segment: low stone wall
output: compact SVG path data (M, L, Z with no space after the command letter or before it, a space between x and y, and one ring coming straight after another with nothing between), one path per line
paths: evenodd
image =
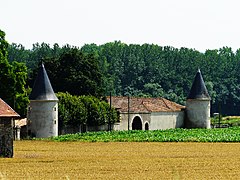
M80 132L80 128L77 126L64 126L66 127L62 127L59 131L59 135L72 134L79 133Z

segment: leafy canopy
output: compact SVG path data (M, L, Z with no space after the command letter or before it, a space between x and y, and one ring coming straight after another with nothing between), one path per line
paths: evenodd
M25 64L14 61L10 64L8 61L8 44L6 40L5 39L5 34L4 32L0 30L0 97L5 101L19 113L20 115L25 116L26 114L26 108L29 101L27 91L25 87L27 78L27 68Z

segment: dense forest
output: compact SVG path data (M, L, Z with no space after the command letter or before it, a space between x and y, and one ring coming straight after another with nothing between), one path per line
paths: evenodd
M26 49L22 44L12 44L8 46L8 60L11 62L15 61L25 63L28 69L28 77L27 86L32 87L33 83L39 63L44 62L48 74L55 92L68 92L73 95L93 95L97 97L109 96L110 92L114 95L125 95L147 97L163 97L184 105L193 80L198 68L200 68L208 90L212 100L212 113L220 111L222 114L235 115L240 115L240 49L234 52L228 47L200 52L194 49L182 48L178 49L173 47L167 46L163 47L155 44L145 44L141 45L135 44L126 44L119 41L114 41L102 45L90 44L86 44L80 48L68 45L61 47L57 44L51 46L45 43L39 44L37 43L33 45L32 49Z

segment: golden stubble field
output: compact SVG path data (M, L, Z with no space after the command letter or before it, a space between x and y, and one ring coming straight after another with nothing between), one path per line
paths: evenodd
M116 142L112 143L93 143L71 142L58 142L36 141L15 141L14 148L15 153L13 158L8 159L0 158L0 179L240 179L240 143L125 143Z

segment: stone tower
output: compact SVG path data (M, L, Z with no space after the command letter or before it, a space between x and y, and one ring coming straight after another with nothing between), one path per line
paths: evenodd
M30 100L30 104L28 110L28 115L29 129L33 137L42 138L54 136L58 136L58 99L55 94L53 90L49 79L46 71L43 64L42 64L40 68L31 93L29 98Z
M187 115L185 123L185 127L188 128L210 128L210 101L211 99L209 95L200 71L199 69L198 71L193 82L190 92L187 98L186 105L186 115Z

